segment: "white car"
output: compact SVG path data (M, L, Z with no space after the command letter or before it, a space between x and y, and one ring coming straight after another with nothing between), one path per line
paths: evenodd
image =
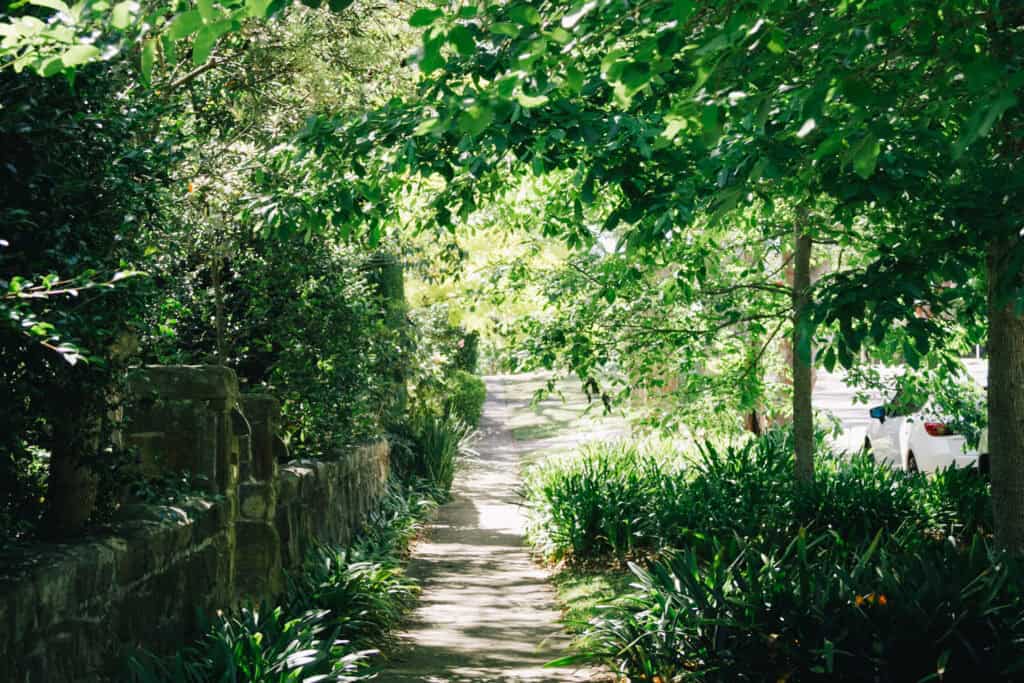
M887 462L908 472L931 472L954 465L958 467L977 467L980 459L982 471L987 470L987 428L982 432L979 449L968 448L965 437L954 433L949 428L929 405L920 410L908 411L909 415L887 413L887 406L879 406L869 409L872 422L868 425L864 448L873 455L876 462Z

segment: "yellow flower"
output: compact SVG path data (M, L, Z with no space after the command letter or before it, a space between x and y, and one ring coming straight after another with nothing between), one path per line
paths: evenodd
M862 596L858 595L856 596L855 597L855 602L856 606L860 607L862 606L864 602L864 598Z
M866 597L867 601L871 604L873 604L875 600L875 596L873 592Z
M887 598L884 594L880 594L878 598L878 603L882 606L886 606L888 602Z

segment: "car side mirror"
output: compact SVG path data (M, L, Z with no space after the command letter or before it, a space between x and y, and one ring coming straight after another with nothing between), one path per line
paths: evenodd
M873 407L869 410L869 414L872 419L876 419L883 423L884 423L886 416L885 406L877 406Z

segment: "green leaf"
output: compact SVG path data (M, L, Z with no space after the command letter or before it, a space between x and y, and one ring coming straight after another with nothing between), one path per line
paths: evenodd
M473 135L477 135L487 128L494 119L494 112L488 107L481 104L475 104L462 112L458 119L459 128L464 132Z
M231 20L224 20L213 24L202 27L197 34L193 42L193 65L200 66L208 61L212 49L219 38L233 29L235 25Z
M61 72L65 68L61 57L55 56L42 60L36 68L37 72L44 77L49 77Z
M197 0L197 7L203 21L207 23L211 23L217 20L218 15L213 5L213 0Z
M720 119L719 107L713 105L705 107L702 112L701 120L703 128L703 139L705 144L709 147L714 146L722 135L722 125Z
M412 27L421 28L429 26L435 22L439 18L444 14L441 10L433 10L425 8L421 8L413 13L410 17L409 24Z
M443 132L444 126L440 118L431 118L421 121L413 131L413 136L419 136L436 133Z
M824 356L823 363L824 368L830 373L834 370L837 358L835 349L833 347L829 347Z
M548 31L544 32L545 37L546 36L556 43L563 45L569 43L572 39L572 35L564 29L560 27L555 27Z
M873 133L869 133L852 151L852 161L854 171L861 177L865 179L869 178L874 174L877 161L881 149L879 140Z
M419 60L419 68L425 74L429 74L438 69L443 67L445 63L444 57L441 54L442 41L437 39L432 39L424 42L422 53Z
M917 351L914 347L909 338L904 338L902 345L904 359L911 368L918 368L919 366L920 357Z
M517 37L519 35L520 31L519 27L512 23L508 22L498 22L491 25L490 30L493 34L504 35L513 38Z
M955 159L959 159L968 146L989 133L995 124L1007 110L1015 106L1018 100L1012 93L1004 93L994 100L980 103L973 111L966 124L962 135L953 148L953 155Z
M177 15L168 28L167 33L172 40L180 40L190 36L197 31L203 24L201 14L196 10L190 10Z
M521 4L515 5L509 9L508 14L514 21L525 26L538 25L541 21L541 17L538 11L530 5Z
M156 47L155 39L151 38L145 41L141 53L141 64L140 69L143 80L148 86L152 81L152 74L155 61Z
M566 83L571 90L578 93L582 89L584 82L584 75L581 71L571 65L566 73Z
M80 44L72 47L61 55L61 60L64 66L69 68L79 66L93 61L100 56L101 52L96 46L87 44Z
M671 13L673 19L681 23L686 22L696 8L695 2L692 0L673 0Z
M213 47L219 35L215 33L210 26L202 26L198 32L193 42L192 51L193 64L197 66L205 64L208 60Z
M766 46L773 54L783 54L785 51L785 37L783 33L777 29L773 29L770 34L770 36Z
M664 120L666 127L659 136L667 140L673 140L680 132L688 127L688 121L685 117L676 115L667 115Z
M336 13L339 13L349 8L353 4L354 0L329 0L328 4L331 10Z
M649 63L636 61L627 63L623 69L620 80L624 84L634 93L643 87L650 81L651 73Z
M68 5L60 0L28 0L28 4L51 9L68 14L72 14L71 10Z
M246 0L246 4L245 4L247 16L253 18L266 18L270 7L272 3L272 0Z
M518 92L515 97L518 103L523 107L528 109L540 106L548 102L548 97L544 95L538 95L534 96L528 95L522 92Z
M111 25L116 29L121 30L127 29L131 24L135 16L139 10L139 4L133 0L126 0L116 4L113 8L112 13Z
M172 40L166 34L160 37L160 40L163 50L164 59L171 64L177 63L178 55L177 42Z
M468 57L473 55L476 49L475 41L472 33L465 25L456 25L449 33L448 37L449 41L453 44L460 55L464 57Z

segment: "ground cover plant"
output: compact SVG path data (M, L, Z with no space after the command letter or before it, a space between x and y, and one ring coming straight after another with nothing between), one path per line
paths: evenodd
M633 575L632 589L600 593L610 606L591 609L588 626L582 628L577 652L559 663L600 660L632 680L825 680L880 681L957 680L971 671L1006 681L1024 677L1024 576L1015 560L994 549L988 484L972 470L945 470L932 477L901 473L861 455L840 458L820 447L813 484L794 481L790 435L777 432L726 447L707 445L688 453L661 451L626 441L586 446L580 453L540 462L527 476L526 495L531 507L530 538L541 553L574 566L610 566L613 578L627 565Z

